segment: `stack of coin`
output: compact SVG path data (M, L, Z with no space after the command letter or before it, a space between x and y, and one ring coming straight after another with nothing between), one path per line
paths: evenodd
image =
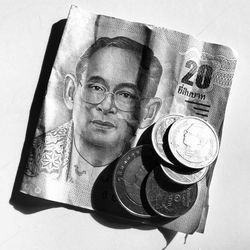
M167 177L162 171L161 167L152 145L140 145L130 150L120 158L116 166L113 177L113 185L116 196L119 202L126 211L135 216L142 218L153 219L157 219L158 217L173 218L177 217L187 212L193 205L196 199L198 191L197 184L189 185L179 185L171 183Z
M206 174L209 166L215 159L218 153L219 144L217 135L211 125L201 119L192 116L184 117L181 115L168 115L159 119L150 130L150 140L144 138L142 141L152 142L151 144L137 145L120 158L115 169L113 179L113 185L117 198L120 203L129 213L142 218L156 218L158 217L175 218L184 214L194 205L198 192L198 187L197 182L201 180Z
M168 140L170 149L175 158L183 165L193 169L200 169L208 166L214 161L218 154L219 148L219 142L218 137L215 131L211 125L205 121L199 118L192 116L188 116L179 120L172 125L169 131Z
M210 164L214 161L218 154L219 147L219 143L217 135L212 126L202 119L192 116L168 115L159 119L154 126L152 132L152 143L156 152L161 159L161 167L164 173L174 182L180 184L187 185L195 183L201 180L206 174Z

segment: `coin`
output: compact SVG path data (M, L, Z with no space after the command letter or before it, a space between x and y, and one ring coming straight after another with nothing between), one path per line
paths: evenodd
M164 173L173 181L179 184L188 185L193 184L199 181L203 178L204 178L209 168L209 167L204 168L200 169L189 169L187 168L185 169L177 167L174 165L164 165L160 164L161 167Z
M158 163L152 146L150 145L141 145L130 150L119 160L116 166L113 177L113 184L116 196L121 205L130 213L136 216L145 218L149 218L156 215L147 203L145 191L145 178L148 174Z
M184 185L180 185L174 184L169 181L166 176L162 175L161 171L158 170L161 168L156 168L148 175L146 185L146 196L150 206L156 213L164 217L171 218L175 218L180 216L186 213L192 207L196 200L198 192L198 188L196 183L188 186Z
M169 143L164 140L164 136L169 127L176 121L182 117L184 117L182 115L174 114L172 115L167 115L160 118L154 125L152 132L152 143L157 154L165 161L170 164L173 164L173 161L171 161L171 158L164 144Z
M219 142L218 137L215 131L211 125L207 122L197 117L191 116L187 116L176 121L171 127L168 135L169 147L172 153L177 160L182 164L186 166L191 168L198 169L206 167L212 163L216 158L218 154L219 148Z

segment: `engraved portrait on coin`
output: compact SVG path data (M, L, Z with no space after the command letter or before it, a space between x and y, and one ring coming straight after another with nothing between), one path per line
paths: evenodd
M201 168L206 167L214 161L218 154L219 146L219 142L218 137L215 131L212 126L200 118L189 116L177 120L170 129L169 134L169 144L171 151L178 161L184 165L191 168Z
M208 145L209 135L207 135L205 130L204 128L200 126L195 124L191 124L189 127L184 130L183 140L182 142L184 146L184 148L178 148L178 152L179 154L183 154L185 155L187 159L191 159L195 162L199 162L201 157L202 158L207 155L208 155L209 146Z

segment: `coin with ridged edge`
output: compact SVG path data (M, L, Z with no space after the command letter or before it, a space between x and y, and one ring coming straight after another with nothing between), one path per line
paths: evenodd
M196 169L200 169L206 167L212 163L216 158L218 154L219 148L219 142L217 134L213 127L207 122L200 118L193 116L186 116L176 121L170 128L168 136L169 147L171 152L174 156L179 162L187 167Z
M182 115L176 114L170 114L172 115L167 115L162 117L155 123L153 128L151 137L152 139L152 143L157 154L165 161L170 164L173 164L166 151L164 148L164 139L163 139L165 134L168 129L174 122L183 117Z
M169 218L175 218L180 216L184 214L190 210L194 204L196 200L198 192L198 187L196 183L191 185L180 185L174 184L165 176L160 172L163 171L159 168L155 169L148 175L146 185L146 196L150 206L156 213L164 217Z
M131 214L139 217L146 218L157 216L148 204L146 197L145 190L146 177L150 171L151 172L154 167L159 166L152 145L141 145L130 150L119 160L116 166L113 177L113 185L115 192L117 198L121 205Z
M209 167L204 168L200 169L190 169L186 168L186 169L175 167L177 166L171 165L162 165L161 163L161 167L163 171L170 179L176 183L184 185L188 185L196 183L202 179L203 178L204 178L209 168Z

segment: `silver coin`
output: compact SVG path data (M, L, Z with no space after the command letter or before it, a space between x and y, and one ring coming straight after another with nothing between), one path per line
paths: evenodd
M152 145L142 145L132 149L125 154L118 162L115 169L113 179L113 184L116 196L121 205L130 213L136 216L145 218L149 218L156 215L152 210L148 204L146 199L145 188L145 178L152 169L158 164L154 152Z
M169 147L172 153L177 160L182 164L190 168L198 169L209 166L216 158L218 154L219 148L219 142L218 137L216 132L210 124L200 118L192 116L187 116L176 121L171 127L168 135Z
M152 143L157 154L165 161L170 164L173 164L167 151L166 151L164 146L169 146L167 145L163 145L169 142L164 142L164 136L169 127L175 122L184 116L178 114L174 114L172 115L167 115L162 117L154 124L151 137L152 137Z
M166 179L162 178L162 173L158 173L157 169L155 169L147 176L146 189L146 196L150 206L156 213L164 217L169 218L175 218L180 216L184 214L191 209L196 200L198 192L198 187L196 183L188 186L184 185L174 185Z
M171 165L162 165L161 163L161 167L163 171L168 177L169 178L176 183L186 185L188 185L196 183L202 179L203 178L204 178L209 168L210 167L206 167L201 169L182 169L178 167ZM182 171L179 170L181 169Z

